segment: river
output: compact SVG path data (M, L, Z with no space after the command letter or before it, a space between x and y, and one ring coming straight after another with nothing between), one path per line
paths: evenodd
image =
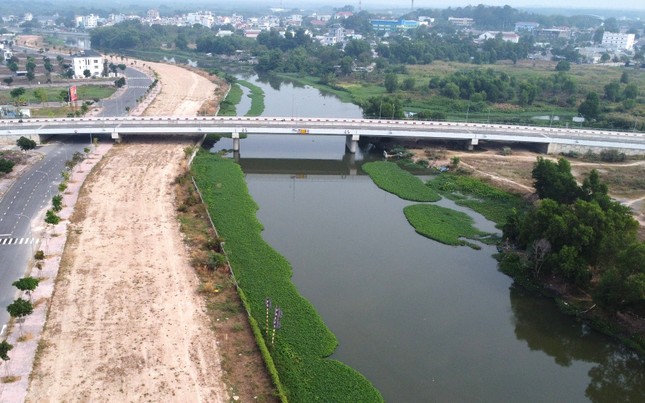
M498 271L493 248L485 246L481 250L443 245L416 234L402 213L408 203L376 187L360 170L362 162L379 157L360 151L355 157L344 153L344 138L257 136L242 140L239 161L245 173L251 195L259 205L258 218L264 224L264 238L290 261L294 270L293 280L300 292L314 305L341 343L333 357L350 365L369 378L389 402L434 401L645 401L645 367L642 360L615 341L562 314L551 300L532 295L513 285L512 280ZM323 97L314 88L263 82L252 76L249 80L265 91L266 116L360 117L360 109L331 97ZM480 229L494 230L493 225L477 214L444 200L439 204L471 213ZM217 148L231 148L230 143L224 140ZM242 116L245 111L242 103L237 112Z

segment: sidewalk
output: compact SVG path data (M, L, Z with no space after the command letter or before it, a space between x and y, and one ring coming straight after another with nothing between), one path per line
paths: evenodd
M25 318L22 327L15 323L9 331L6 341L14 346L8 354L10 360L5 363L6 367L0 371L3 375L0 379L4 380L6 376L17 377L16 381L6 383L0 382L0 402L21 402L25 400L29 383L29 377L33 367L38 345L40 341L47 314L67 237L68 225L81 187L91 170L111 148L113 144L101 144L78 165L73 170L66 190L63 195L63 208L60 213L61 221L57 226L45 225L44 220L44 211L40 217L42 224L39 246L33 250L43 250L45 255L42 270L32 266L30 276L42 279L32 296L32 302L35 306L33 313Z

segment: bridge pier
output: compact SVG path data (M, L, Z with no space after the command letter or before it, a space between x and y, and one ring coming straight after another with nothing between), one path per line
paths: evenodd
M466 140L465 145L465 149L469 151L473 151L475 146L479 145L478 144L478 138L474 138L472 139Z
M356 134L352 135L347 135L346 138L346 147L350 153L355 154L358 148L358 142L360 138L360 136Z
M239 152L240 150L240 136L238 132L234 132L232 133L233 145L233 151L235 152Z
M115 143L120 143L122 139L121 138L118 132L113 132L111 133L111 137L114 141L115 139Z

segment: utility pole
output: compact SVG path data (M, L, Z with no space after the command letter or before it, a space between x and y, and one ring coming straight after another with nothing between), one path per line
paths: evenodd
M414 9L414 0L411 0L411 11L415 10Z

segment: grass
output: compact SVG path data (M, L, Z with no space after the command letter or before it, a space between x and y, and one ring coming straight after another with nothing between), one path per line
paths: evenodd
M465 213L456 211L451 209L429 204L420 204L408 206L404 208L404 213L407 219L418 233L429 238L448 245L466 245L476 249L480 247L461 238L466 238L476 240L481 240L489 234L477 230L473 225L473 219Z
M239 84L235 83L232 84L229 92L225 99L220 104L219 116L237 116L236 106L241 100L243 92Z
M249 88L250 92L249 96L251 99L251 106L249 110L244 116L259 116L263 113L265 108L264 99L264 91L259 87L245 80L238 80L239 85Z
M406 200L422 202L433 202L437 201L441 198L435 190L424 185L422 181L410 173L401 169L396 163L380 161L381 162L372 162L364 164L362 168L372 179L378 187L399 197Z
M77 94L80 100L88 100L108 98L116 91L115 87L111 85L106 86L94 85L77 86ZM67 87L40 87L40 89L44 90L46 95L45 102L60 102L59 94L63 91L67 91ZM25 100L30 103L39 103L35 95L34 96L36 88L31 89L27 89L23 96ZM13 101L10 96L10 90L0 91L0 103L5 104L12 103Z
M476 178L457 174L445 173L432 180L428 181L427 186L444 196L454 201L458 205L467 207L481 214L487 219L496 223L498 228L505 225L508 215L514 208L520 210L525 208L525 204L521 196L510 193L492 186Z
M194 161L192 171L220 235L225 239L226 251L239 288L239 292L248 309L250 322L270 371L273 363L287 399L295 402L314 401L347 401L378 402L384 399L365 377L346 365L336 360L326 358L334 352L337 344L336 338L326 326L312 305L299 294L291 281L292 270L288 261L265 242L261 234L262 226L256 217L257 206L248 193L242 169L232 161L200 151ZM277 333L274 346L265 340L265 298L271 298L274 304L283 310L282 327Z
M486 69L507 73L511 78L519 81L550 77L556 74L554 62L528 61L520 61L516 65L501 63L493 65L478 65L463 63L437 61L427 65L407 65L407 74L398 74L399 83L410 77L415 79L416 85L413 91L399 90L392 94L387 94L383 86L383 76L376 72L360 78L353 76L341 79L333 85L321 84L319 78L294 74L279 74L279 77L310 85L337 96L345 102L359 104L373 96L391 95L400 99L405 110L411 112L429 111L445 113L447 121L461 121L523 124L541 126L565 126L574 124L571 118L578 115L577 106L558 105L546 95L544 99L539 99L532 105L525 107L506 104L479 104L460 99L449 99L428 88L428 82L433 76L442 78L461 70ZM572 78L576 86L575 97L578 103L582 101L588 92L595 91L602 97L605 85L613 81L618 81L623 71L628 71L630 83L636 83L640 89L645 88L645 73L639 70L607 66L589 65L573 65L567 75ZM620 104L611 103L601 100L601 107L606 108L602 115L612 115L630 122L641 120L645 115L645 104L641 95L634 109L624 111ZM532 117L554 115L561 117L559 121L536 120Z

